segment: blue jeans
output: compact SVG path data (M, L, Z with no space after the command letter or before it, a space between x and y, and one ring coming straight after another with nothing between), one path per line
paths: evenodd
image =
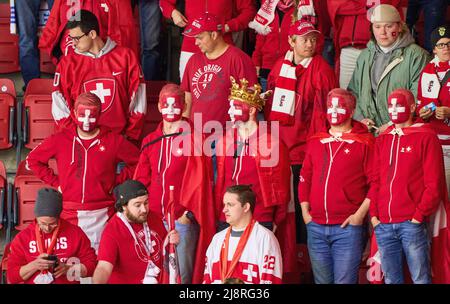
M30 80L40 77L40 67L38 43L38 38L37 34L39 19L38 17L41 0L21 0L19 1L15 1L15 11L16 19L19 35L19 60L23 79L26 87ZM50 9L53 5L54 0L47 0Z
M381 266L384 273L386 284L404 284L403 267L403 255L405 255L407 264L414 284L431 284L431 271L429 251L430 249L430 243L425 224L415 224L408 220L400 223L390 224L385 224L381 223L375 227L375 233L381 258Z
M156 80L158 75L158 63L159 55L157 48L159 43L160 31L161 14L158 0L139 0L140 29L141 39L142 58L141 59L144 76L145 80Z
M419 18L420 12L423 9L424 19L424 47L428 52L432 53L434 46L431 46L429 39L430 35L433 30L439 26L444 24L445 20L447 4L447 0L409 0L408 3L406 22L410 30L411 30Z
M182 224L175 220L175 228L179 235L180 241L176 248L180 274L182 284L191 284L194 267L198 237L199 237L199 226L196 222L189 224ZM167 230L168 227L166 221L163 222Z
M316 284L356 284L358 280L358 273L363 251L364 230L365 226L357 226L347 225L344 229L337 225L323 225L311 222L306 225L307 229L307 242L314 278Z

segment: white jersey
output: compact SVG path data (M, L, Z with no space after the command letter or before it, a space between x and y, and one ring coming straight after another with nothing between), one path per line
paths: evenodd
M251 233L240 258L231 277L241 279L247 284L280 284L282 279L282 257L278 241L273 233L269 230L256 222ZM214 235L206 253L206 261L203 284L222 284L220 270L220 254L228 228ZM232 231L229 242L228 259L228 265L230 264L240 238L241 233L236 231ZM232 236L238 234L240 236Z

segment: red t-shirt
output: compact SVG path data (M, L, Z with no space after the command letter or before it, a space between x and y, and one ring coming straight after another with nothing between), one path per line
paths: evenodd
M217 58L212 60L208 59L204 53L197 53L191 57L187 64L185 72L181 86L183 90L191 93L192 98L191 119L195 125L194 117L194 113L202 113L202 124L208 121L214 120L219 121L223 126L229 119L228 113L229 105L228 97L231 85L230 76L233 76L237 81L243 78L247 79L249 83L249 87L257 82L256 69L250 57L237 47L229 45L227 50L223 54Z
M98 253L98 261L106 261L114 265L113 270L108 282L110 284L142 284L148 264L145 254L145 235L143 225L131 223L130 224L137 236L139 245L135 245L135 241L130 232L123 222L116 214L108 223L103 232ZM157 216L150 212L148 216L147 222L149 226L151 242L153 250L151 254L151 259L156 266L160 268L161 271L157 279L160 281L162 272L163 258L162 254L163 242L167 232L162 222Z

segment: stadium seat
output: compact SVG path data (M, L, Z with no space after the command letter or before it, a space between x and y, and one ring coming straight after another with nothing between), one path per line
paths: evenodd
M141 136L141 140L150 133L156 129L157 125L161 122L162 118L161 114L159 113L158 108L159 93L164 85L168 83L167 81L146 81L147 110L143 130Z
M19 165L14 182L14 191L12 216L13 220L13 225L15 229L20 231L26 228L34 219L34 205L37 193L38 190L43 187L51 187L42 181L29 170L26 167L26 161L22 161ZM57 175L56 160L50 160L49 165Z
M13 146L15 142L15 130L14 126L15 116L16 94L13 81L9 79L0 79L0 149L7 149Z
M53 85L53 79L32 79L28 85L24 97L23 105L18 102L18 114L17 128L18 132L17 159L17 163L19 163L21 159L20 151L23 146L29 149L33 149L35 147L46 138L55 132L55 123L52 115L51 108L52 99L51 96Z
M5 73L11 73L20 71L19 62L19 57L18 36L10 33L10 7L8 3L2 3L0 6L0 74Z
M50 57L46 52L40 51L40 69L41 73L55 74L56 67L52 61Z

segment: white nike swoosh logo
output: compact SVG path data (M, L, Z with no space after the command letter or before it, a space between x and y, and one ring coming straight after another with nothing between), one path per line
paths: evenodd
M119 75L124 72L112 72L112 75L115 76Z

